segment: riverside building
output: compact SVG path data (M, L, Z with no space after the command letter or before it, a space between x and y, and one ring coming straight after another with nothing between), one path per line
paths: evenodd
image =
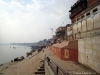
M71 5L70 13L69 18L70 16L71 22L72 22L70 26L67 27L67 31L68 41L71 41L78 40L78 62L79 62L84 65L94 70L98 73L100 73L100 0L78 0L72 7Z
M50 45L50 50L59 58L62 60L69 61L79 62L80 63L87 67L91 68L92 69L98 73L100 73L100 0L77 0L77 2L72 5L70 11L69 9L70 14L69 16L71 20L71 24L67 24L66 27L65 31L63 30L64 35L63 33L62 35L62 31L60 26L56 31L56 34L59 39L61 37L64 38L64 36L67 41L63 41L59 43L59 42L51 46Z

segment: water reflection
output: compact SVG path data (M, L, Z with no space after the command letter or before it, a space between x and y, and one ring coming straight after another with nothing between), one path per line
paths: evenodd
M4 63L9 62L14 59L14 58L23 56L26 57L26 53L31 51L31 47L26 46L12 45L0 45L0 64Z

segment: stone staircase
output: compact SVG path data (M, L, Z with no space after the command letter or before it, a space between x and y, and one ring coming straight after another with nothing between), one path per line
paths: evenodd
M38 72L35 72L35 75L45 75L45 73L44 62L41 67L36 71Z

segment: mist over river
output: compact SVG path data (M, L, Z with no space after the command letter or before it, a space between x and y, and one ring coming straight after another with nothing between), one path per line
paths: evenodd
M31 51L31 47L27 46L13 45L0 45L0 64L6 63L12 61L10 60L14 60L14 58L24 56L26 59L26 53Z

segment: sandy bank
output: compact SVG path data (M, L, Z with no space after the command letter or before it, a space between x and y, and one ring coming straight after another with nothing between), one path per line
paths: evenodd
M41 61L43 57L41 59L40 56L41 58L40 54L41 53L37 54L37 51L35 52L31 55L25 59L19 62L12 62L6 63L1 66L0 67L0 74L3 75L34 75L34 73L41 64L40 61Z

